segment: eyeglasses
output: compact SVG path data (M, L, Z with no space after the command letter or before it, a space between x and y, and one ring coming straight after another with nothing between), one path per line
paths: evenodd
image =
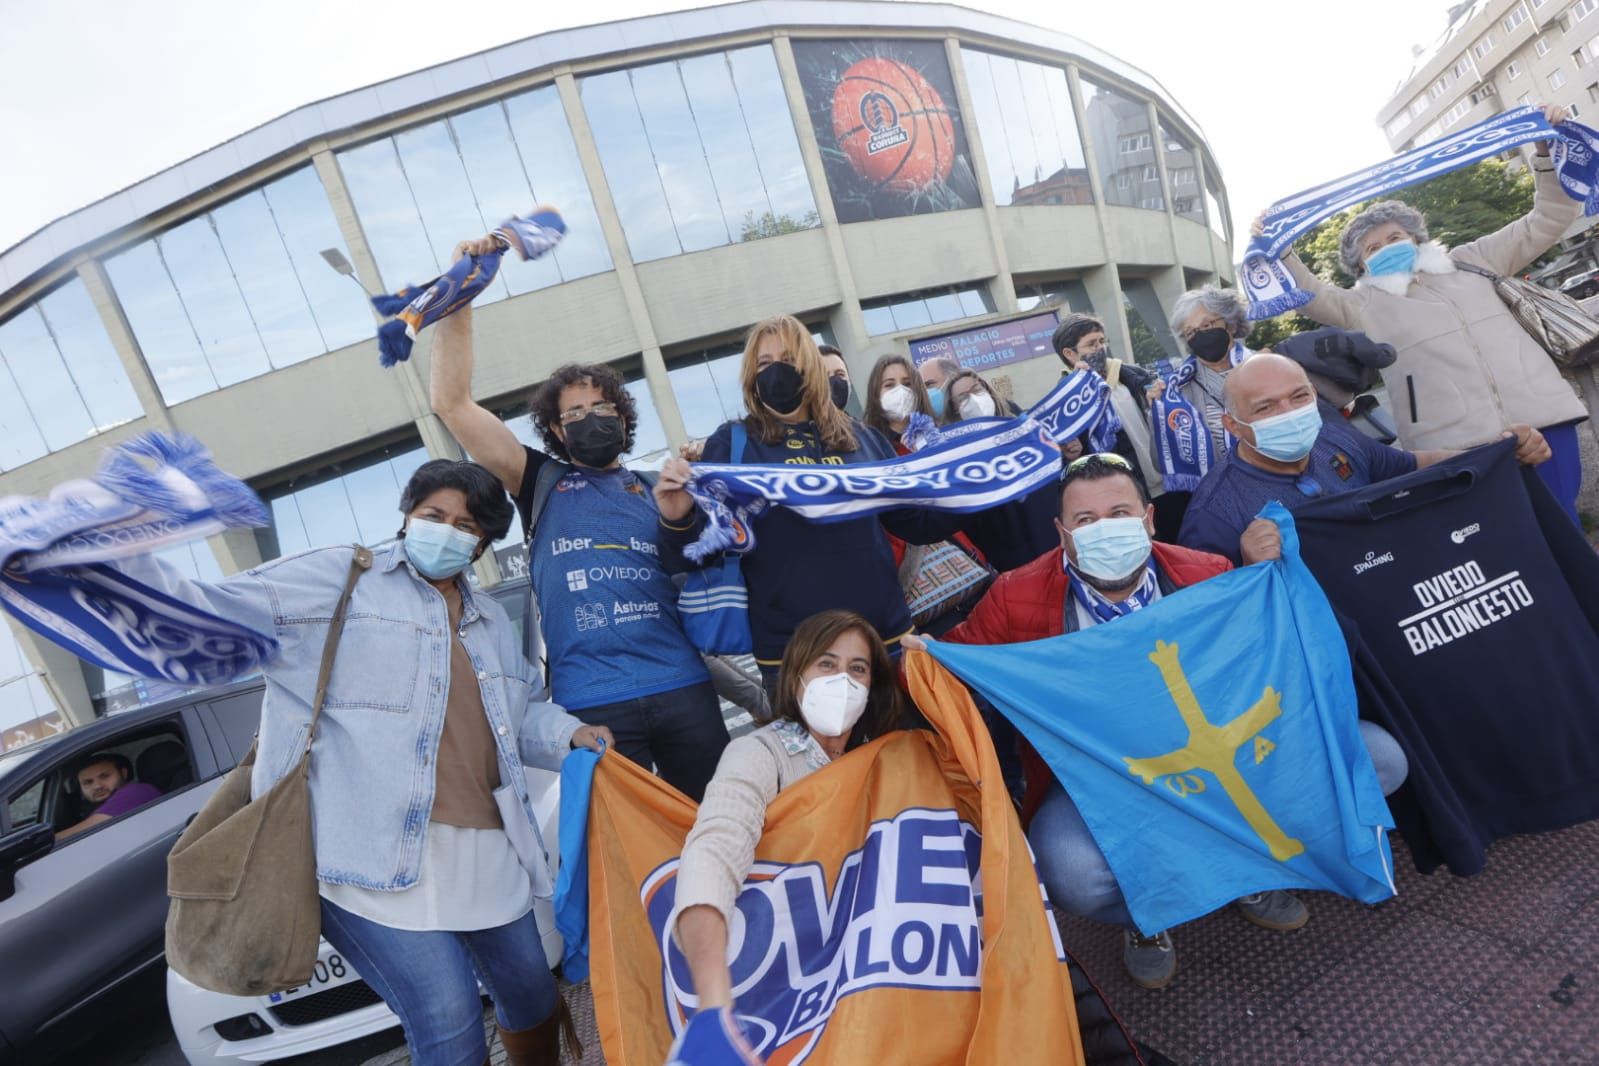
M607 417L614 417L619 413L615 403L603 402L584 408L571 408L560 413L559 420L561 424L566 425L579 421L591 414L596 414Z

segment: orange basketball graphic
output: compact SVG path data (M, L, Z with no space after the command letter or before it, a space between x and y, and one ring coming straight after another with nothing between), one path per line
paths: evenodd
M841 76L833 95L832 118L836 144L857 174L877 188L908 194L944 182L950 173L954 155L954 130L952 118L941 96L919 72L902 62L880 57L869 57L852 64Z

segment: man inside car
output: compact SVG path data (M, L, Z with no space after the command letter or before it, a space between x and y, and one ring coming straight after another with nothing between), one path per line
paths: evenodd
M132 780L133 770L131 762L123 755L108 752L91 755L81 763L77 772L78 785L86 802L96 805L92 813L79 822L56 833L56 840L65 839L130 812L159 797L161 792L152 785Z

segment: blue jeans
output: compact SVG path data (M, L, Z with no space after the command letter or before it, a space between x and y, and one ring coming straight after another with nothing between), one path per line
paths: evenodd
M1058 781L1053 781L1029 827L1028 838L1036 857L1037 867L1053 905L1076 916L1132 928L1134 924L1119 885L1075 804ZM1403 783L1408 773L1408 760L1393 737L1377 724L1362 720L1358 724L1384 795L1390 795Z
M654 769L664 781L699 803L729 738L714 685L708 680L690 686L638 698L569 711L586 724L610 727L617 751L640 766Z
M1541 430L1551 449L1552 457L1534 468L1569 517L1582 528L1576 509L1576 501L1582 486L1582 472L1580 448L1576 425L1568 425Z
M345 957L402 1021L411 1059L415 1066L481 1066L489 1057L478 987L479 980L493 1001L498 1025L511 1032L537 1027L555 1012L559 995L545 955L533 911L504 926L472 932L408 931L377 924L323 900L321 906L323 937Z

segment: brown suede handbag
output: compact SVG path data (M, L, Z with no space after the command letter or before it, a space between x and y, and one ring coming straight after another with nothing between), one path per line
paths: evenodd
M308 983L317 959L320 935L320 915L308 780L310 753L351 595L358 578L373 563L370 550L357 545L348 578L329 624L304 749L299 762L259 798L251 800L251 776L257 744L225 778L180 837L168 858L169 912L166 925L166 957L170 968L201 988L237 996L258 996Z

